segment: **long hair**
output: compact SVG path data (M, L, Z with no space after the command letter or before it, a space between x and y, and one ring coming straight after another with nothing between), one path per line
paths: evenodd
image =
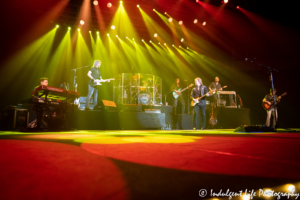
M95 68L97 64L101 63L101 61L99 60L95 60L93 65Z
M176 78L175 81L175 85L177 85L177 80L179 80L179 87L181 87L181 82L179 78Z

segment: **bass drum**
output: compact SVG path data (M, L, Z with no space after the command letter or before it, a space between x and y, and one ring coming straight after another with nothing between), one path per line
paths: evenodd
M145 105L146 105L150 104L151 100L151 96L150 92L146 91L141 91L138 95L138 97L140 104Z

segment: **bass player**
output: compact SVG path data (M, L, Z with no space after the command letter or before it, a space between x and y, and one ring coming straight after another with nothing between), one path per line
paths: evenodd
M181 79L177 78L176 77L175 82L171 87L170 90L176 92L178 96L176 99L174 96L174 104L173 104L175 107L175 114L176 114L178 99L181 102L182 106L182 114L186 113L185 112L185 102L183 96L182 94L181 96L180 88L181 90L182 86L180 82L180 80Z

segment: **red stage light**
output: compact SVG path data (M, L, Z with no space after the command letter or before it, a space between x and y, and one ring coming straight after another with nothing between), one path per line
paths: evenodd
M241 7L238 6L235 8L239 9Z
M194 23L195 25L198 21L196 18L194 21Z

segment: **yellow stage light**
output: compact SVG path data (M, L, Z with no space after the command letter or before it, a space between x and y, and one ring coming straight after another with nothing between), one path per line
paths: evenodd
M139 5L136 6L139 8Z
M154 37L157 37L159 35L156 33L155 32Z
M109 34L106 35L109 36Z
M111 29L113 29L114 31L115 27L114 24L113 26L112 24Z
M168 21L171 22L172 22L172 18L169 18Z
M80 29L77 30L80 31Z
M99 31L97 31L97 34L99 34Z
M179 41L183 42L184 40L184 38L183 38Z
M152 10L155 11L155 9Z
M60 27L58 26L60 25L56 25L56 28Z
M93 2L93 3L95 6L98 5L98 1L96 0L94 1Z
M69 31L71 28L72 27L68 27Z

